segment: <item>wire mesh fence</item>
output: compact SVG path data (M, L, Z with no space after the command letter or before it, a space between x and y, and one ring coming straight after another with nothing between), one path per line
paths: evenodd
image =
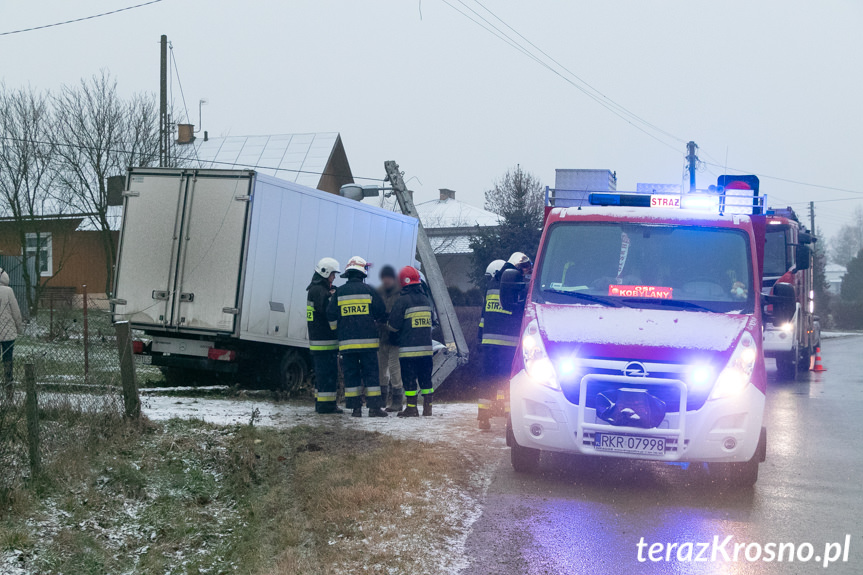
M72 293L65 297L52 297L41 302L37 310L31 310L28 321L22 323L16 315L13 303L4 298L4 291L0 288L0 345L3 392L0 396L0 489L7 489L29 476L28 441L32 441L32 430L28 429L25 365L32 364L33 388L38 404L38 418L39 452L43 458L52 458L81 433L99 433L120 421L124 413L124 399L116 334L107 299Z

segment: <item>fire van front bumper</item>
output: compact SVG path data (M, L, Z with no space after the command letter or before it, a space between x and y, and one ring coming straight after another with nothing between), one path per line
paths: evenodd
M669 380L667 384L681 387L681 412L668 412L658 427L650 429L615 426L598 418L593 408L584 407L583 395L579 405L571 403L562 392L534 383L523 370L510 380L512 434L519 445L542 450L614 457L669 461L742 462L752 458L757 448L761 431L765 401L765 395L751 383L736 396L706 401L699 410L684 411L686 391L683 383ZM661 456L600 451L593 446L596 432L665 439L665 452ZM621 377L619 383L637 389L641 379Z
M767 326L763 333L763 348L765 355L768 355L792 351L796 337L794 325L790 323L780 327Z

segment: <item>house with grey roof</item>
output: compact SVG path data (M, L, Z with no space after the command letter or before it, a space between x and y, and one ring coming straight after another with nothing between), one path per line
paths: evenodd
M456 287L464 292L475 287L470 279L470 275L472 251L469 245L471 236L475 234L478 227L495 227L499 225L499 215L456 199L456 192L449 189L440 189L438 199L415 203L417 211L434 250L448 287Z

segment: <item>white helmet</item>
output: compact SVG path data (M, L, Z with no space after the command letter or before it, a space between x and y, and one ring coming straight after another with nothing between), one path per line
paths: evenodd
M485 271L485 275L489 277L494 277L502 268L506 262L501 259L496 259L489 264Z
M532 263L529 257L525 254L521 252L515 252L509 257L508 263L519 269L525 268L529 269L532 267Z
M367 276L367 269L368 265L365 259L359 256L353 256L349 261L346 267L344 272L343 277L350 271L356 271L361 273L364 277Z
M338 261L330 257L324 257L315 265L315 270L321 277L328 278L333 273L340 273Z

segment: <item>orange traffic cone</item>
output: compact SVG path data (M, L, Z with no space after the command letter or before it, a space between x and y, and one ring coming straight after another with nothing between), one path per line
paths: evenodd
M815 364L811 371L816 372L820 372L827 371L825 367L823 366L822 361L820 347L816 348Z

